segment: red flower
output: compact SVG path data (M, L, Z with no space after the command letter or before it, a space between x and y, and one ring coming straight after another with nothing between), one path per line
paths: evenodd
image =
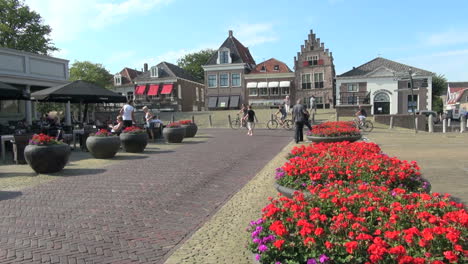
M354 250L358 247L358 242L354 241L349 241L351 242L347 242L345 243L346 251L350 254L352 254Z
M443 252L444 255L447 260L451 263L456 263L458 261L458 257L454 252L450 251L447 251Z
M270 227L269 229L274 232L275 232L275 234L279 236L283 236L283 235L287 234L287 230L286 229L282 223L281 221L277 220L278 221L273 222Z
M281 249L282 245L284 244L285 240L277 240L274 242L274 246L279 249Z
M397 245L399 246L394 247L389 250L389 253L395 255L405 255L406 253L406 249L401 245Z

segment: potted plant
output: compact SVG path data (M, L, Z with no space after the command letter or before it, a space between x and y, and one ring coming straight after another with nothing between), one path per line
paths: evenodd
M120 140L122 144L124 151L134 153L138 153L143 152L147 144L148 140L148 136L145 130L135 126L131 126L124 129L120 135Z
M67 163L71 152L71 150L69 146L61 141L59 141L54 138L41 133L42 134L35 134L29 142L29 145L25 147L24 153L26 161L36 173L52 173L57 172L62 170Z
M262 217L250 223L249 229L251 240L248 246L259 263L326 263L330 264L341 263L429 263L433 264L454 263L462 263L468 249L466 239L468 232L466 225L468 214L463 204L452 201L449 195L418 193L412 193L400 188L390 189L384 186L377 186L369 184L348 184L342 181L338 181L328 184L309 187L310 198L306 198L301 192L292 199L282 197L271 199L270 203L262 209Z
M185 128L185 136L183 136L187 138L190 137L194 137L196 134L198 130L198 129L197 125L190 120L183 120L179 121L180 125Z
M120 147L120 138L117 136L109 132L105 129L101 129L93 134L92 134L87 138L86 143L87 148L90 152L94 158L104 159L111 158L115 156Z
M333 142L346 141L353 142L359 140L362 136L359 130L355 127L354 122L348 122L340 121L338 122L327 122L314 126L311 130L307 132L307 137L309 141L316 142Z
M180 143L183 141L185 134L185 128L184 128L177 122L172 122L174 123L169 123L163 130L163 135L166 139L168 143Z

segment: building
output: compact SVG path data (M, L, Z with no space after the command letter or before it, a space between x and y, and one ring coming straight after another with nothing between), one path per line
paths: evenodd
M406 114L411 111L412 107L416 110L432 110L432 79L433 73L425 70L403 64L383 58L379 57L358 67L353 67L353 69L336 77L336 107L339 115L351 115L357 111L357 105L361 104L369 108L371 114ZM410 70L412 72L414 101L412 100L411 89L411 81L409 77Z
M177 66L167 62L162 62L144 71L144 72L133 79L134 85L134 96L135 106L138 108L146 105L151 109L157 109L163 111L199 111L203 110L204 104L204 84L201 83L183 69Z
M285 96L289 95L291 102L294 102L295 88L295 75L286 64L278 60L272 58L268 60L260 63L249 73L245 75L245 79L247 91L247 100L249 104L256 107L274 107L283 103Z
M335 70L332 53L327 49L325 49L324 43L320 42L320 38L316 38L316 36L311 29L311 31L297 55L294 59L294 64L296 84L296 91L295 95L296 99L302 98L305 105L309 105L310 96L315 96L317 107L331 107L334 103L334 86Z
M36 91L55 86L68 83L69 75L68 60L11 49L5 48L0 48L0 81L11 85L23 90L26 95ZM4 101L0 100L0 123L7 123L7 121L12 121L26 118L26 120L30 125L33 119L38 119L38 114L36 110L36 103L31 101L19 100L8 100Z
M457 120L460 113L466 113L468 109L468 82L447 82L447 99L445 103L445 110L453 110L452 114Z
M115 74L113 80L114 87L114 91L122 95L127 96L128 99L133 99L134 95L135 86L134 79L143 73L142 71L138 71L133 69L127 68L122 69L119 73ZM148 69L148 65L146 63L144 67L145 71L149 70Z
M224 42L203 67L205 74L206 100L205 105L207 109L226 109L233 108L237 109L242 102L248 104L247 92L245 82L245 75L250 73L255 67L255 62L248 48L243 45L233 36L233 33L230 29L228 37Z

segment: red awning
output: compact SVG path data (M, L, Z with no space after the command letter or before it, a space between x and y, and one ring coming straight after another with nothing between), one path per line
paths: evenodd
M164 84L162 89L161 94L171 94L173 88L173 84Z
M140 85L136 87L135 93L136 95L140 95L144 94L144 93L146 89L146 85Z
M152 96L156 96L158 93L159 85L150 85L149 91L148 91L147 95Z

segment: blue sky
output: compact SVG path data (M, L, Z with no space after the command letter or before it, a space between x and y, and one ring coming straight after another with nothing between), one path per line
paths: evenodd
M445 2L429 0L292 0L288 1L274 0L257 0L218 1L210 0L25 0L26 4L39 13L53 30L51 37L60 51L52 55L70 60L70 64L77 60L103 64L113 74L125 67L141 69L146 61L151 66L163 61L174 63L185 54L208 48L217 49L227 37L228 30L232 29L236 38L249 48L257 63L273 57L285 62L292 68L293 60L311 29L333 53L337 75L379 56L445 75L451 81L468 81L468 0L450 0Z

